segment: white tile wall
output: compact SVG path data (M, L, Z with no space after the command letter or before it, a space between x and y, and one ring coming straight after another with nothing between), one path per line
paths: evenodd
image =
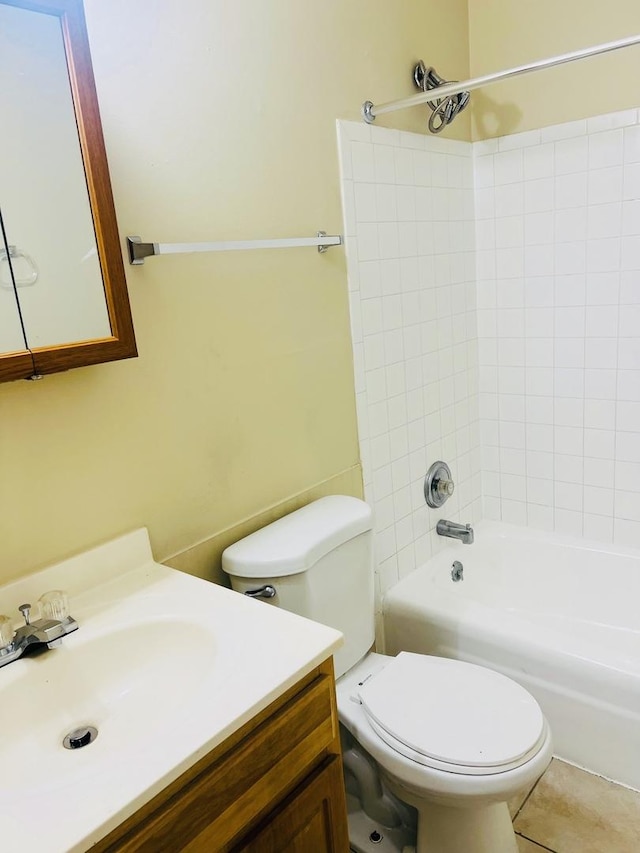
M343 122L338 123L359 431L366 495L376 514L377 593L386 590L443 544L433 531L438 517L475 522L480 514L480 492L484 517L640 547L640 113L632 110L472 144ZM450 462L458 487L444 514L426 509L422 492L425 469L438 457Z
M467 522L477 520L480 513L480 443L478 393L472 145L465 143L438 139L347 122L338 123L359 433L366 497L374 509L378 596L426 559L443 543L433 532L440 516ZM427 467L438 458L450 463L457 487L444 512L427 509L422 485ZM497 166L505 176L518 167L506 159ZM508 239L517 240L518 234L509 232Z
M640 128L638 111L633 110L475 144L475 162L480 409L482 420L484 514L488 517L640 547Z

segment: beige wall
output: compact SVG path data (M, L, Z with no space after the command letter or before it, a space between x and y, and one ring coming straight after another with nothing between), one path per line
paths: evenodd
M471 75L475 76L504 69L640 33L640 8L636 0L469 0ZM474 138L479 139L512 133L634 107L640 105L640 45L508 81L473 93L472 105Z
M336 482L359 494L358 457L344 256L338 249L319 257L313 249L158 258L127 272L140 356L132 361L82 369L34 383L18 382L0 387L0 579L18 575L140 525L149 526L156 557L165 559L293 497ZM411 94L411 63L421 57L448 77L468 74L467 0L397 0L385 2L329 0L320 5L303 0L167 0L159 5L148 0L86 0L87 16L121 235L136 234L157 242L290 236L342 231L334 119L358 117L359 103L368 98L379 102ZM382 124L414 130L424 128L424 110L416 109L388 117ZM453 126L451 136L469 137L468 117ZM190 571L207 572L195 559L187 560Z

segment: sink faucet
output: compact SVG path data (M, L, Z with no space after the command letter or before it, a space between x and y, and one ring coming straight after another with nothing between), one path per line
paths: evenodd
M436 531L438 535L459 540L464 544L472 544L474 541L474 532L472 526L469 524L464 525L442 519L437 522Z
M48 602L44 605L45 613L54 611L60 618L41 618L32 622L30 618L31 604L20 605L19 609L24 618L24 624L17 628L14 633L11 618L4 616L0 616L0 667L10 663L24 655L27 651L47 648L51 649L61 645L61 638L78 629L78 624L67 612L66 596L55 592L55 595L47 594L40 600Z

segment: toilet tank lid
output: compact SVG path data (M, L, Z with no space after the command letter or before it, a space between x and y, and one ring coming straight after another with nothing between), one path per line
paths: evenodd
M305 572L330 551L358 535L372 529L372 512L368 504L352 496L334 495L321 498L293 512L258 530L228 547L222 554L222 569L230 575L252 578L280 577Z

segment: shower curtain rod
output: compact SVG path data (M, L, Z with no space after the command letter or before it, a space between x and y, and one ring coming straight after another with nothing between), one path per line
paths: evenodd
M489 74L462 82L453 82L407 98L376 105L367 100L362 106L362 117L368 123L372 123L378 115L426 103L476 89L520 75L552 67L577 60L635 45L640 43L640 34L564 54L548 59L536 61L499 72Z

